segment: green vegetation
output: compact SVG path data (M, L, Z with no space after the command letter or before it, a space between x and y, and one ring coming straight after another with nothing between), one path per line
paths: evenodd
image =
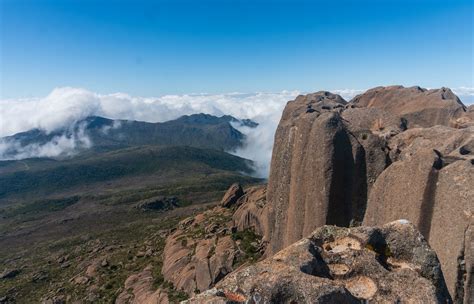
M28 215L39 214L49 212L53 212L62 210L78 202L80 198L79 196L74 196L70 197L56 199L45 199L22 205L16 207L12 207L7 209L1 209L0 213L4 218L9 218L21 215Z
M235 266L238 266L245 262L255 262L261 257L261 253L256 246L261 238L260 236L256 234L253 230L249 229L245 229L247 230L239 231L232 233L232 239L235 241L240 241L239 248L244 252L244 256L239 256L237 260L233 262Z
M78 188L97 183L102 183L127 178L132 178L161 175L186 177L188 173L207 175L224 171L238 175L238 172L252 172L249 161L220 151L188 147L166 147L144 146L90 155L86 157L80 157L58 162L54 164L34 161L22 161L29 166L29 170L19 170L0 174L0 198L15 195L27 196L27 194L44 195L73 188Z
M68 303L78 301L82 303L112 303L125 289L125 281L130 275L142 272L147 266L152 265L153 287L165 289L172 303L188 298L185 294L166 282L161 275L163 251L166 237L180 220L207 209L218 201L230 185L235 182L245 185L258 183L262 180L245 175L252 172L249 161L218 150L205 149L206 143L202 143L202 147L174 146L169 142L167 146L133 146L144 139L149 140L141 131L131 131L127 141L114 143L112 139L94 138L95 148L84 152L73 158L60 160L44 159L33 159L0 162L0 270L9 269L21 270L15 277L0 281L0 298L7 297L8 301L19 303L34 303L59 297ZM160 212L144 212L134 207L142 201L161 196L175 196L179 202L177 208ZM227 134L228 130L219 130L223 124L216 122L209 126L185 129L182 135L187 140L194 140L193 146L199 146L199 139L195 134L209 127L212 134ZM230 136L217 143L219 147L234 146L241 138ZM231 215L214 215L210 220L220 225L230 220ZM202 124L201 118L209 125L208 117L187 117L189 126ZM196 238L205 236L204 227L198 227L192 232ZM104 121L96 121L98 129ZM247 242L248 237L243 236L242 242Z
M175 288L172 283L165 281L164 282L161 287L165 289L167 291L169 300L172 303L181 303L179 302L189 299L188 295L184 292Z

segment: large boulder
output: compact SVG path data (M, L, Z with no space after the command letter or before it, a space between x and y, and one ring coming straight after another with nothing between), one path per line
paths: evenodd
M267 197L269 203L269 225L266 238L270 240L269 252L275 252L285 247L324 224L347 226L353 220L362 221L360 204L366 201L366 154L363 146L358 139L347 127L341 113L346 103L340 96L325 91L303 96L299 96L293 101L288 102L276 132L269 179Z
M227 191L221 201L221 206L224 207L229 208L233 206L244 193L243 189L240 184L236 183L233 183Z
M359 303L363 301L378 303L446 303L452 301L447 290L436 254L413 225L405 221L397 221L378 227L341 228L333 226L326 226L319 228L308 237L297 242L261 262L238 270L229 275L212 289L190 299L185 303L353 303Z
M466 108L455 94L449 88L434 89L428 90L417 86L406 88L402 86L391 86L387 87L377 87L369 90L364 93L357 96L350 103L356 107L371 108L377 108L404 118L408 121L409 126L415 126L428 127L436 125L452 126L457 118L461 117L465 113Z
M264 236L266 233L265 229L268 227L268 206L266 203L266 185L251 187L245 191L245 195L240 198L238 203L239 207L233 214L233 222L238 231L243 231L250 229L260 236Z
M269 244L266 255L274 254L319 227L329 224L338 226L379 225L398 219L407 219L417 226L439 255L450 291L456 301L463 301L472 289L470 246L465 246L473 219L474 177L474 133L472 107L466 108L449 89L428 90L417 87L407 88L395 86L374 88L354 98L349 104L340 97L325 91L298 97L287 104L276 133L267 193L266 227L262 229Z
M474 128L456 129L440 126L428 128L417 128L408 130L390 139L389 143L394 163L379 176L370 193L364 220L364 225L377 225L402 218L408 219L415 224L429 241L433 249L438 253L449 290L455 299L463 299L464 291L474 287L469 279L471 275L468 271L465 278L462 274L465 262L466 250L465 241L467 232L473 221L474 203L474 153L472 153L474 145Z

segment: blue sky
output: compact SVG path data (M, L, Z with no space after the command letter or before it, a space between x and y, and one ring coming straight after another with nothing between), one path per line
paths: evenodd
M237 91L244 92L293 90L310 91L324 89L363 89L379 85L398 84L432 87L473 87L473 1L456 0L446 1L424 0L398 1L207 1L92 1L0 0L0 78L0 98L44 96L54 88L64 86L80 87L100 93L124 92L135 95L152 96L198 92L216 93Z

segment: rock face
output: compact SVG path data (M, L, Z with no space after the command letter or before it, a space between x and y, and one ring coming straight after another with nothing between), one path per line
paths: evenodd
M217 208L198 215L194 218L189 218L181 222L178 229L171 235L167 238L164 252L162 273L165 280L172 282L175 288L182 290L189 294L193 294L197 291L203 291L207 289L224 276L233 270L233 264L237 249L230 235L230 229L227 225L231 218L231 212L227 209L221 208Z
M446 281L451 293L455 299L463 299L463 295L466 290L474 288L471 283L472 267L469 271L462 270L466 259L466 251L465 240L469 238L468 232L473 224L474 200L474 176L473 155L469 153L459 153L470 150L474 143L474 127L458 130L440 126L418 129L411 129L394 137L389 143L390 150L394 152L392 156L394 163L383 172L377 179L370 193L367 205L367 210L364 220L365 225L375 225L401 218L409 219L417 226L439 256Z
M258 236L266 236L266 227L268 227L268 206L266 203L266 185L261 186L257 186L247 189L245 194L240 198L238 203L239 207L234 213L232 217L234 226L238 231L244 231L250 229L254 231ZM267 239L263 239L264 243L268 241Z
M177 229L167 238L163 256L163 264L162 273L165 280L172 283L175 288L183 291L190 295L207 290L239 266L250 261L254 261L260 257L265 248L260 236L263 232L263 224L258 220L265 204L265 186L253 187L244 192L240 185L234 184L229 188L222 202L229 202L231 197L234 202L221 205L180 222ZM240 206L235 212L228 207Z
M228 189L223 198L221 202L221 206L224 207L228 208L233 206L242 195L244 195L244 192L240 184L236 183L235 183Z
M153 288L152 266L148 266L141 272L135 275L130 276L125 282L125 289L117 298L115 302L117 304L126 304L130 303L137 304L153 304L157 303L164 304L169 304L167 293L159 289L157 290Z
M268 189L267 199L270 203L269 210L269 226L266 237L271 240L269 250L275 252L308 234L316 228L326 224L345 226L362 222L368 193L377 176L388 166L385 137L379 135L379 129L373 132L370 129L374 123L367 123L366 116L373 117L375 112L379 118L384 117L393 123L392 132L401 132L403 125L401 119L389 114L385 115L377 110L369 109L367 113L348 107L342 97L326 92L320 92L304 96L300 96L287 104L276 133Z
M187 301L187 303L234 303L238 302L255 303L359 303L363 301L378 303L445 303L451 300L444 281L436 254L428 245L426 241L413 225L406 221L396 221L380 227L341 228L333 226L325 226L317 229L310 236L295 243L263 261L248 267L239 269L228 276L213 288Z
M456 301L464 301L474 287L472 283L472 243L466 244L472 230L474 201L474 122L471 107L467 109L449 89L428 90L417 87L408 88L395 86L374 88L346 103L340 96L325 92L300 96L287 104L276 133L267 193L267 206L260 221L265 223L263 229L264 239L269 241L267 255L273 254L305 236L318 227L328 224L347 227L360 225L377 226L399 219L407 219L414 223L438 254L449 290Z
M391 86L387 87L377 87L369 90L362 94L355 97L350 103L356 107L373 108L377 108L404 118L409 122L410 127L414 126L427 127L437 125L452 126L456 119L462 116L465 112L466 108L455 94L450 89L446 88L428 90L417 86L406 88L402 86Z

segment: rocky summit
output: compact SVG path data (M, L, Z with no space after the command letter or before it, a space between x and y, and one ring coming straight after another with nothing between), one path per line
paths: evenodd
M392 86L373 88L347 102L337 95L327 92L321 92L298 97L287 104L276 133L267 195L268 207L266 237L270 243L267 254L271 255L309 234L315 229L324 225L335 225L345 227L361 225L376 226L400 219L408 219L418 228L438 254L449 291L455 300L469 302L472 297L472 233L474 198L474 134L472 110L463 105L454 93L448 89L427 90L417 87Z
M201 206L188 206L189 190L180 186L128 196L124 193L106 201L115 211L122 206L128 213L149 221L134 229L131 224L116 232L127 233L119 239L89 239L47 262L60 270L54 273L40 271L29 277L29 269L12 258L7 268L1 271L0 283L8 287L7 297L0 298L0 303L13 303L20 293L15 284L29 280L37 286L48 286L48 294L40 293L43 303L68 303L80 298L79 303L98 303L113 296L115 303L255 303L474 303L473 263L474 241L474 109L463 105L457 96L447 88L429 90L418 87L391 86L374 88L347 101L338 95L323 91L298 97L287 103L276 132L268 184L258 181L237 183L233 175L216 187L207 179L200 184L190 184L200 198ZM44 205L56 203L80 208L82 200L77 199L45 201ZM51 275L63 275L56 285L47 285ZM209 164L217 162L216 153L206 158L194 153ZM193 123L199 123L204 117L187 117ZM204 196L206 188L220 190ZM222 160L223 168L228 168L229 161ZM178 155L176 148L166 155Z
M390 86L371 89L348 102L338 95L323 91L298 97L287 104L276 132L268 185L244 188L238 184L233 184L216 207L183 220L167 238L163 258L162 274L165 281L192 297L184 303L411 303L472 303L474 286L472 281L473 267L474 149L474 120L471 107L466 107L452 91L446 88L430 90L417 87ZM162 289L157 291L142 287L155 299L152 303L172 301ZM131 282L151 271L146 269L127 281L131 290L137 289Z
M184 303L472 303L474 288L473 284L474 120L472 107L466 107L452 91L446 88L428 90L418 87L389 86L371 89L348 102L338 95L323 91L298 97L287 104L276 132L268 184L250 187L233 184L217 206L182 220L166 237L160 274L167 288L153 288L151 282L152 264L126 280L124 291L116 301L120 303L160 303L177 302L172 290L177 290L190 298Z

